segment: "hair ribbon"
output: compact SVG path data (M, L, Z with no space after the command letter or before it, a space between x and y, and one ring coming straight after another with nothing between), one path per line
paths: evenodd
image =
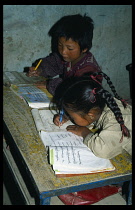
M94 88L90 93L90 102L93 103L96 101L96 96L95 98L96 92L94 91L98 88Z
M101 85L103 85L96 79L97 75L96 76L92 75L89 76L95 81Z
M128 104L126 100L125 99L121 99L122 105L123 103L123 105L125 109Z

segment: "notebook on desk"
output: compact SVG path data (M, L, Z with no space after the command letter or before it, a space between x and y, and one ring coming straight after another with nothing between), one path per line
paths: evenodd
M52 95L48 92L46 88L40 87L42 88L37 87L34 85L28 85L24 84L18 85L11 84L10 89L17 95L22 99L24 99L28 105L32 108L42 108L49 107L50 101L52 97Z
M48 107L52 96L47 90L46 87L46 78L40 76L38 77L29 77L25 75L27 74L23 72L11 71L5 71L3 75L3 85L10 87L11 90L22 99L32 108L41 108Z
M4 71L3 74L3 85L8 86L12 85L10 84L18 85L23 84L32 85L36 83L41 82L46 83L46 78L42 77L43 76L33 77L29 77L25 75L27 74L23 72L11 71Z
M115 169L110 160L105 159L101 158L95 156L91 150L83 143L83 138L72 133L67 131L66 129L67 125L69 125L73 123L69 121L59 128L58 126L54 125L53 120L53 114L55 114L55 110L52 111L48 110L44 110L32 109L32 114L38 131L44 146L48 148L49 163L52 165L53 170L57 177L60 177L76 175L82 175L86 174L103 172L116 170Z

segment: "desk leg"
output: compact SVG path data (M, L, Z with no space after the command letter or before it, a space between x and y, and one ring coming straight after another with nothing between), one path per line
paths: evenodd
M129 186L128 192L127 205L132 205L132 181L130 181Z
M51 197L48 197L44 198L41 193L40 198L40 205L50 205Z

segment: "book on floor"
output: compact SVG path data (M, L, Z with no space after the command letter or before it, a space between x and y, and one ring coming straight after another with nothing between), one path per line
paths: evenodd
M100 158L94 155L92 151L83 143L83 138L65 130L67 125L72 124L69 120L66 125L64 125L59 128L59 127L53 124L53 114L55 114L55 110L49 111L51 110L45 110L31 109L32 113L37 129L39 132L42 141L44 145L44 146L48 148L49 156L49 163L51 164L55 174L58 176L63 174L64 175L73 174L71 175L96 173L100 172L111 171L115 170L115 168L112 164L110 160L102 158Z

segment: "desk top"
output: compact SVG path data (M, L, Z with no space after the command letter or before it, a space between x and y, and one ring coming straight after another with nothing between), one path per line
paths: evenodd
M34 121L31 114L31 108L26 104L7 87L3 87L4 105L4 115L3 113L4 120L14 140L17 147L25 161L28 168L31 173L38 188L39 192L43 192L45 191L52 190L85 184L92 182L108 179L109 178L122 177L127 174L127 175L132 173L131 157L128 153L124 152L125 153L119 155L112 159L112 162L116 168L116 170L112 172L99 173L95 174L85 175L70 177L62 178L58 178L55 176L51 167L48 163L47 156L47 152L40 138L35 126Z

